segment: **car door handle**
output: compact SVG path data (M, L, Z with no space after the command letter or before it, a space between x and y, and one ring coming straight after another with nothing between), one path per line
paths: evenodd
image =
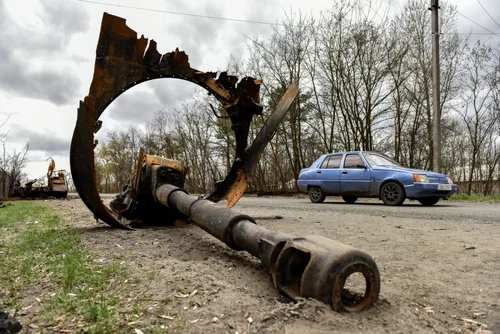
M318 174L322 173L320 172L322 171L317 171Z
M347 172L345 171L343 171L342 174L347 174Z

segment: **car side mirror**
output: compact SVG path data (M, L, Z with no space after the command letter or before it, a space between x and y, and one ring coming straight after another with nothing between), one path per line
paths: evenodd
M357 168L361 168L366 169L367 167L365 165L361 164L357 164L356 167Z

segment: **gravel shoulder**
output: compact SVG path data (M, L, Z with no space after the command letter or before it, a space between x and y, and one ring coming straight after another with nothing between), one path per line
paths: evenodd
M314 204L304 197L243 197L233 209L251 216L263 227L297 236L321 235L363 250L375 258L381 274L382 286L379 302L369 311L354 314L336 313L328 306L314 300L305 300L295 303L279 294L274 288L271 276L259 260L246 253L234 251L196 226L174 227L149 227L131 231L114 230L95 220L90 212L77 197L64 201L47 201L68 224L81 232L88 247L103 261L117 261L126 267L131 277L130 282L120 287L127 302L122 311L124 318L132 306L142 305L146 311L137 321L137 329L147 325L168 326L171 332L208 333L329 333L333 331L345 333L406 333L429 332L447 333L500 332L500 205L451 202L441 202L433 207L424 207L416 202L406 202L402 207L387 207L376 201L368 200L349 205L336 198L328 198L323 204Z

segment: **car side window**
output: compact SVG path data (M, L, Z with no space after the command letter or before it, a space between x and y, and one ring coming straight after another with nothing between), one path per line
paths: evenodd
M347 154L345 158L344 164L344 168L359 168L358 165L365 165L360 156L358 155L360 154Z
M335 156L330 156L326 158L323 162L320 167L322 169L336 169L340 168L340 164L342 156L340 155L333 155Z
M321 165L320 166L321 169L326 169L328 164L328 162L330 158L328 155L323 161Z
M327 168L332 169L336 169L340 168L340 164L342 156L340 155L333 155L335 156L330 156L330 157Z

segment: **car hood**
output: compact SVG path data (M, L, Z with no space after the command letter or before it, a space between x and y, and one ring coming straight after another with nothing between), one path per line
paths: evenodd
M420 174L424 174L428 176L429 177L445 177L447 176L443 174L430 171L415 169L403 167L391 166L376 166L372 167L373 170L388 171L397 171L411 173Z

